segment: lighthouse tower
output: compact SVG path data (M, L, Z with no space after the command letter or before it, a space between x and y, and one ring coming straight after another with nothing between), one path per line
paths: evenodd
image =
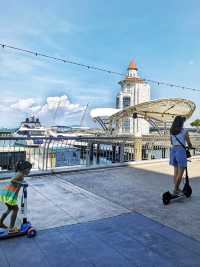
M116 108L123 109L127 107L136 105L140 103L149 101L150 99L150 86L145 81L140 78L137 71L138 71L136 64L133 60L132 60L129 65L127 70L128 70L127 74L123 80L119 82L121 89L116 98ZM127 118L123 118L121 122L118 126L118 134L130 134L135 136L139 136L149 134L149 126L148 122L140 118L134 119L131 117Z

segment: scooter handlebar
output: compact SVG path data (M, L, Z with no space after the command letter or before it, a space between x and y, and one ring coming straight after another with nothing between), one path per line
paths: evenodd
M19 184L22 184L20 185L26 188L27 186L28 188L28 183L27 182L23 182Z

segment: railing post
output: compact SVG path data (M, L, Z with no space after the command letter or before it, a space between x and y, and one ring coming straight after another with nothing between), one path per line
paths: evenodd
M48 168L49 154L49 147L52 140L51 139L47 142L46 155L46 166L45 170L49 169Z
M43 148L42 161L42 170L44 171L45 162L45 158L46 148L47 139L45 137L44 147Z
M88 140L87 145L87 146L85 150L86 152L86 166L89 166L90 164L90 143Z
M164 147L162 147L162 158L166 158L166 148Z

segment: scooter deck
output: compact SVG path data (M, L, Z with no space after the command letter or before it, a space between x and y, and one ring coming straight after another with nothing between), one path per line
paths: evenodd
M27 231L20 231L16 233L8 233L8 229L2 228L0 228L0 240L3 240L16 237L23 236L27 234Z
M0 228L0 240L4 239L15 238L13 237L18 237L26 235L28 230L31 226L31 224L29 223L24 223L26 224L22 224L20 228L20 231L15 233L8 233L8 229L4 228Z
M187 196L184 195L186 194L177 195L179 194L171 194L170 198L171 200L176 199L182 198Z

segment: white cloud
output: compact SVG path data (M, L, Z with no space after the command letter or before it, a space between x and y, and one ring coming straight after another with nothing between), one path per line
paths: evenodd
M19 100L15 103L10 106L11 109L14 109L22 111L26 110L32 107L35 102L36 101L32 98L27 98L29 99L21 99Z
M79 104L72 103L67 95L61 95L63 96L47 97L46 102L41 104L42 100L37 98L12 99L4 98L1 99L0 112L0 118L1 116L0 125L2 127L16 127L16 123L17 124L28 115L35 115L39 117L41 121L44 125L61 124L68 125L72 123L79 124L81 115L85 108Z
M40 111L40 113L43 113L50 110L57 110L58 108L63 109L67 111L68 110L80 110L82 109L79 104L72 104L69 99L68 96L64 95L63 96L49 97L47 98L47 102L42 108Z
M61 124L65 124L67 123L69 118L73 119L74 117L75 121L79 120L80 115L83 111L85 107L82 107L78 104L72 104L67 95L64 95L59 97L58 96L54 97L48 97L46 101L46 102L38 112L37 114L41 119L41 121L45 121L46 124L56 124L54 123Z

